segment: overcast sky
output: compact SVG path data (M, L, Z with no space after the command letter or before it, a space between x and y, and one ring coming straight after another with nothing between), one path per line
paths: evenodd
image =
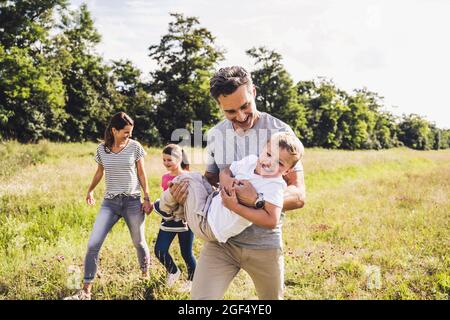
M450 0L398 0L386 1L364 0L229 0L222 1L207 0L71 0L72 5L77 7L85 1L94 18L96 27L103 37L97 51L107 59L129 59L146 74L156 66L148 56L148 46L159 43L161 36L167 33L168 24L171 20L168 12L177 12L198 17L202 26L207 28L216 38L217 45L227 50L226 59L219 66L241 65L252 71L252 62L245 54L246 49L256 46L265 46L282 54L284 65L295 81L312 79L321 76L332 78L338 86L350 92L354 89L365 87L384 96L388 110L398 115L413 113L422 115L442 128L450 128L450 36Z

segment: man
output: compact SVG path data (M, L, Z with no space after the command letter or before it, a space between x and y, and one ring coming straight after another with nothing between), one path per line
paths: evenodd
M240 269L243 269L252 277L259 299L283 299L284 281L284 262L282 251L281 222L272 230L254 224L224 243L209 241L203 245L194 277L191 295L192 300L207 299L222 299L229 285ZM240 160L250 154L258 155L272 134L282 131L293 132L289 126L280 120L266 113L259 112L255 105L256 90L249 73L242 67L235 66L220 69L210 81L210 93L217 101L226 118L208 132L208 161L205 176L213 186L217 186L219 181L219 173L235 160ZM283 211L303 208L305 201L305 191L303 169L300 161L294 169L284 177L288 186L284 194ZM257 194L250 182L245 182L235 188L240 203L249 207L257 207L264 203L264 194ZM177 201L183 203L186 198L187 184L182 182L171 187L172 194Z

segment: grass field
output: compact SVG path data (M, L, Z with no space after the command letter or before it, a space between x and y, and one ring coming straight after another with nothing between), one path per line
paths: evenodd
M407 149L395 149L383 151L337 151L308 149L304 161L307 191L307 203L305 208L286 213L282 232L284 241L286 299L449 299L450 288L449 224L450 202L450 150L421 152ZM95 143L73 144L42 143L35 145L23 145L9 141L0 145L0 299L59 299L75 291L70 288L82 278L83 259L90 231L100 205L104 182L94 191L97 201L96 207L88 207L84 201L87 188L96 169L93 157L96 147ZM151 279L141 280L134 248L124 222L120 221L108 236L102 249L100 271L93 290L95 299L188 299L188 294L164 287L165 272L152 253ZM160 191L160 177L164 171L160 158L160 149L148 149L146 164L152 199L156 198ZM227 291L225 299L256 299L256 294L249 276L242 270ZM146 233L149 246L153 251L160 220L153 214L146 220ZM172 252L185 277L185 268L175 240ZM195 239L195 254L197 257L203 243ZM194 170L203 171L203 165L194 165Z

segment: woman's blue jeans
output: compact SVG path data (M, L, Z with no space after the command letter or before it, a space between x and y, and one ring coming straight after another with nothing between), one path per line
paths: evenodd
M149 251L145 238L144 232L145 222L145 215L142 211L140 197L126 196L118 196L112 199L104 199L99 212L96 218L92 232L89 239L87 252L85 257L84 270L84 283L91 283L94 279L97 271L98 263L98 258L101 247L108 233L120 218L124 218L130 232L133 243L136 249L140 268L144 273L148 270L150 258Z

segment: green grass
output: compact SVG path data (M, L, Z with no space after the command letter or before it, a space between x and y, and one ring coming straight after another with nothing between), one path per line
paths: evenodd
M309 149L306 154L304 162L307 191L307 203L305 208L287 213L284 219L283 231L285 266L286 299L448 299L450 291L449 240L450 151L430 151L422 152L405 149L397 149L382 151L336 151ZM96 143L71 144L43 143L32 145L22 145L10 141L0 145L0 265L0 299L59 299L72 292L68 282L77 280L80 275L71 271L77 268L81 271L88 238L100 204L104 186L102 182L95 191L97 205L89 208L84 201L86 191L96 167L93 157ZM121 220L108 236L101 253L100 271L93 290L95 299L188 299L188 295L164 286L165 272L152 253L151 279L141 280L135 252L126 225ZM160 194L160 177L164 170L161 163L159 149L149 148L146 167L153 200ZM256 293L249 276L241 270L225 295L225 299L256 299ZM152 252L159 226L157 215L151 215L146 222L147 241ZM171 250L185 277L186 270L175 240ZM197 239L194 244L194 252L197 257L203 243ZM195 164L192 169L203 171L203 165Z

